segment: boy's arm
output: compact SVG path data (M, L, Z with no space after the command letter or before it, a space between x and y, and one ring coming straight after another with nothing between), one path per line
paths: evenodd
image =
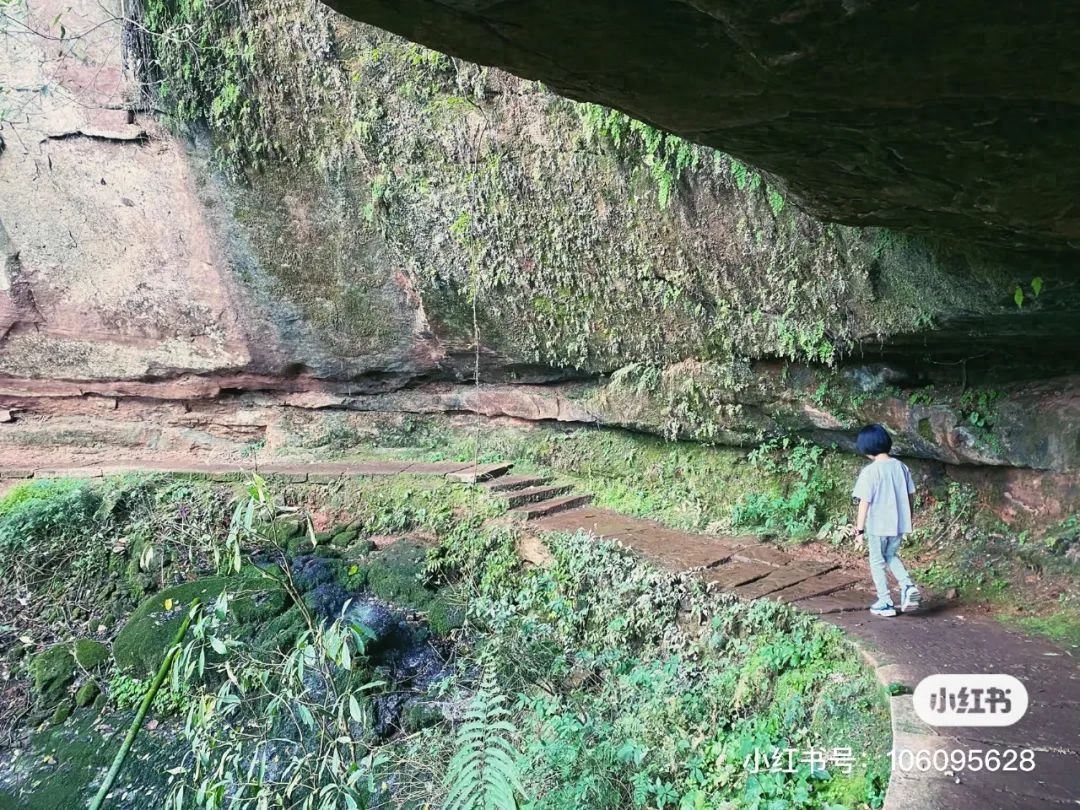
M855 526L855 530L856 534L864 532L870 504L867 500L860 499Z
M904 464L903 468L907 490L908 490L909 516L913 526L915 513L915 485L908 467Z

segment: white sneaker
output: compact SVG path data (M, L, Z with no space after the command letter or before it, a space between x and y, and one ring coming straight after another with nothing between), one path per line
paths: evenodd
M915 585L909 585L902 589L902 595L901 608L902 612L913 612L918 610L921 605L921 596Z
M889 603L882 604L875 604L870 609L871 615L882 617L895 617L897 612L893 605Z

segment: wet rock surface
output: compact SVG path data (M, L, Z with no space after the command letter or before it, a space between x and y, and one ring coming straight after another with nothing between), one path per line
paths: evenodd
M455 673L454 641L435 636L418 608L428 608L439 596L421 583L426 545L406 538L377 551L367 550L367 539L357 536L354 543L367 551L360 563L345 558L349 551L327 543L315 552L283 559L278 551L262 554L255 561L264 574L208 577L152 594L128 616L112 648L92 640L55 646L30 661L35 690L35 730L28 730L20 746L0 761L0 805L39 810L64 810L84 803L111 761L116 745L103 745L101 739L120 740L133 712L116 710L101 693L101 680L84 677L86 671L102 674L102 666L111 656L130 674L147 678L195 598L211 604L222 591L230 594L229 632L252 644L252 650L277 655L288 650L307 625L296 605L289 606L265 576L287 572L316 623L340 620L363 637L364 656L354 664L350 682L363 708L364 722L351 721L357 739L375 743L443 721L453 713L454 698L431 699L431 687ZM152 714L109 801L122 810L158 805L168 787L163 772L183 757L182 716ZM368 568L378 571L378 581L420 604L390 602L374 594L368 585ZM329 683L313 668L304 674L304 684L312 700L329 699ZM290 743L283 739L266 748L267 767L272 771L290 756ZM217 660L209 650L206 660Z
M563 94L619 108L656 125L729 152L779 176L808 209L823 217L846 223L890 225L1014 246L1073 251L1080 233L1080 218L1072 211L1071 198L1080 177L1069 165L1080 120L1075 113L1080 65L1071 43L1080 29L1080 14L1057 6L1019 7L1007 2L937 6L821 2L802 4L672 0L629 5L611 0L479 4L470 0L331 0L338 11L455 55L545 82Z

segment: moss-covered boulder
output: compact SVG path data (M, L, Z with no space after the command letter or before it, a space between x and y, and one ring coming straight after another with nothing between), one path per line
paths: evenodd
M254 624L282 613L289 602L285 591L270 579L253 575L232 577L211 577L169 588L146 599L132 614L118 635L113 646L114 658L119 666L140 676L148 676L156 670L187 613L197 599L205 604L213 602L220 594L227 591L230 595L229 614L239 624Z
M48 708L55 706L66 698L69 688L75 681L76 669L71 646L66 644L54 646L32 658L29 666L35 698L39 707Z
M91 639L82 639L75 642L73 646L73 653L74 659L78 666L84 670L91 671L103 665L109 658L109 649L105 644Z
M359 560L366 557L377 549L375 542L367 538L358 538L348 545L348 548L342 553L343 559L352 560Z
M333 546L341 548L350 546L359 537L359 529L355 526L351 526L335 533L332 537L330 541Z
M367 567L368 586L373 594L387 601L421 610L426 609L436 593L424 586L423 579L428 547L422 542L406 538L393 543L371 557Z
M75 706L82 708L92 705L100 693L100 688L95 680L88 680L75 692Z
M426 619L429 628L434 635L440 637L445 637L453 630L460 628L464 625L466 616L464 605L459 596L450 588L443 588L429 602L426 612Z
M258 524L255 528L256 533L278 547L288 547L290 543L306 534L304 521L296 519L278 519Z
M74 708L70 699L65 699L56 706L49 721L54 725L59 725L65 722L71 714Z
M272 652L280 652L290 649L295 643L299 636L307 627L303 614L299 606L294 605L283 613L271 619L260 627L254 638L254 645L257 649Z
M402 731L407 734L415 733L423 729L437 725L443 722L445 718L441 710L433 704L423 701L415 701L408 704L402 712L400 723Z
M33 691L38 707L46 710L68 703L68 694L80 671L91 671L99 667L109 659L109 651L105 644L89 639L82 639L73 644L67 643L56 645L33 657L28 665L33 685Z

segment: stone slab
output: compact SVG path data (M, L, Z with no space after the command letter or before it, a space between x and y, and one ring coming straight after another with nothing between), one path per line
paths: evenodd
M660 532L648 530L641 533L616 534L615 539L669 569L681 571L715 566L731 558L732 548L726 543L701 536L668 531Z
M514 464L502 462L478 465L471 465L450 473L446 477L450 480L471 484L487 481L500 476L507 472Z
M640 522L628 517L610 511L589 506L574 510L572 515L560 514L542 518L536 522L536 527L543 530L574 531L582 529L601 537L612 537L634 534L644 529Z
M512 490L504 494L507 504L511 507L521 506L528 503L537 503L569 493L572 489L571 485L565 484L561 485L549 485Z
M592 498L592 494L577 493L560 498L529 504L513 509L508 512L515 520L531 520L556 513L574 509L589 502Z
M63 468L42 469L34 471L34 477L39 478L98 478L103 477L103 470L99 467L67 467Z
M740 543L734 553L734 559L743 562L751 562L762 563L778 567L782 567L792 562L792 557L786 553L764 543L760 542Z
M824 596L849 587L864 578L855 572L840 569L828 572L792 585L772 594L771 598L784 603L794 603L808 598Z
M834 564L811 562L796 562L774 570L765 577L748 584L735 588L735 593L739 598L748 600L762 598L785 588L823 574L835 568Z
M532 487L540 486L548 482L551 479L545 476L521 475L504 475L484 483L485 488L492 492L503 492Z
M702 580L709 584L713 584L721 590L729 590L765 577L777 569L766 564L751 562L732 562L704 572Z

